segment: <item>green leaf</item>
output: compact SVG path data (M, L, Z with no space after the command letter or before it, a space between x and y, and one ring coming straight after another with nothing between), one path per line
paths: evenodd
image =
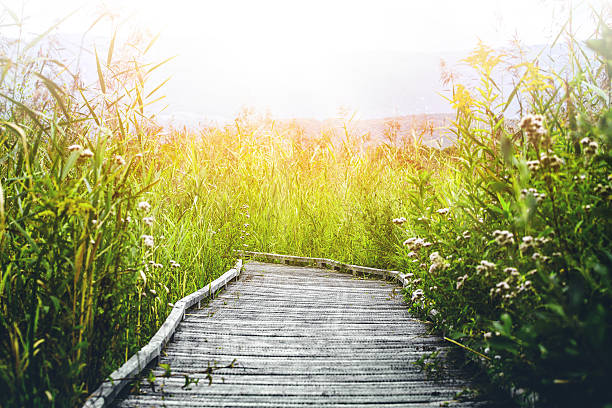
M543 306L545 307L545 308L555 313L566 320L567 317L563 308L561 305L554 303L549 303Z
M80 152L78 151L73 151L69 156L63 168L61 173L60 180L63 180L74 166L80 156Z
M103 75L102 69L97 51L97 49L94 49L95 53L98 77L101 89L101 90L105 95L106 91L106 86Z
M107 66L109 66L111 65L112 57L114 49L115 40L116 38L117 30L115 30L112 37L108 52L107 57Z

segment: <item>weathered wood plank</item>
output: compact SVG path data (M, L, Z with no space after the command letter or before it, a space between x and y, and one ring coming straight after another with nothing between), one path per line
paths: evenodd
M148 364L160 355L163 348L168 342L183 318L186 310L202 300L213 296L216 292L230 281L238 277L242 270L242 260L239 260L235 266L220 277L203 288L177 301L170 314L149 342L118 369L109 375L108 379L99 386L89 397L83 406L85 408L99 408L107 406L112 403L121 390L143 371Z
M380 281L355 279L348 274L308 267L300 267L253 262L246 265L240 278L204 308L189 310L152 370L157 379L155 390L143 383L130 394L117 401L119 407L154 406L217 407L323 406L327 407L392 406L417 407L447 405L465 407L479 406L473 401L453 401L453 396L469 383L463 371L451 368L436 382L429 380L415 362L426 353L438 350L443 359L450 348L449 344L428 333L427 326L409 315L395 285ZM354 267L327 260L315 259L314 264L360 274L374 274L401 282L400 274L388 274L369 268ZM313 265L312 259L281 255L276 261L301 265ZM223 367L235 361L235 365L215 370L209 386L206 371L209 366ZM200 382L185 390L184 374ZM168 379L163 377L166 370L158 364L168 364L173 374Z

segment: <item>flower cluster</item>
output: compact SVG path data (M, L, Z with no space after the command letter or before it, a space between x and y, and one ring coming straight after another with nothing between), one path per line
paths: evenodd
M154 246L154 240L153 236L149 235L142 235L141 238L143 241L143 245L146 247L153 248Z
M163 268L163 265L152 260L150 260L149 263L153 268Z
M535 171L539 170L540 165L540 161L538 160L530 160L532 161L527 161L526 164L529 170L530 171L535 172Z
M456 288L458 290L462 287L468 277L468 275L466 274L462 276L461 276L457 279Z
M151 209L151 205L146 201L140 201L137 206L139 210L145 212L150 210Z
M582 146L583 152L585 156L590 157L595 155L599 146L597 142L592 140L588 137L585 137L579 141Z
M521 192L521 198L524 199L530 196L534 197L536 203L539 203L546 198L546 194L544 193L540 193L534 188L531 188L527 189L522 189Z
M445 215L449 213L450 211L450 209L448 208L443 208L439 209L435 212L441 215Z
M478 274L483 273L487 273L496 269L496 265L493 263L486 260L481 260L479 265L476 267L476 271Z
M503 271L504 273L514 277L518 277L520 275L518 270L516 268L512 267L505 267Z
M424 294L423 290L421 289L416 289L412 294L411 301L414 302L423 298Z
M181 265L173 260L170 260L170 267L173 268L179 268L180 266Z
M149 216L147 217L143 217L143 222L148 226L152 226L154 221L154 217L153 216Z
M401 217L399 218L394 218L392 221L393 223L397 225L401 225L405 223L407 221L405 217Z
M520 122L520 126L525 132L530 143L535 146L539 144L540 140L544 138L548 133L544 125L544 117L541 115L526 115Z
M408 247L408 249L412 251L416 251L422 248L426 248L434 244L430 243L432 242L428 242L421 238L413 237L404 241L403 244L404 246Z
M546 237L541 237L535 238L529 235L523 237L520 246L519 244L519 249L522 253L526 253L531 249L540 248L545 245L552 241L551 239Z
M552 170L556 171L560 169L563 164L564 166L565 162L565 161L554 154L550 155L543 153L540 158L540 164L544 167L548 167Z
M493 236L496 242L499 246L506 246L513 245L514 243L514 237L513 233L510 232L505 230L496 230L493 232Z
M126 163L125 159L121 156L119 155L115 155L114 160L117 165L122 166L126 164Z
M598 183L594 190L595 193L605 198L606 198L612 194L612 188L611 184L603 185L600 183Z
M432 264L429 269L429 273L432 274L438 271L442 271L447 269L449 265L447 261L436 251L436 252L431 253L429 257Z

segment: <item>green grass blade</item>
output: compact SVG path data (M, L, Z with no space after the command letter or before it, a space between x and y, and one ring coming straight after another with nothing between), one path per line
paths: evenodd
M97 51L97 49L94 49L95 51L96 64L97 68L98 78L101 90L105 95L106 93L106 85L105 83L103 74L102 69Z

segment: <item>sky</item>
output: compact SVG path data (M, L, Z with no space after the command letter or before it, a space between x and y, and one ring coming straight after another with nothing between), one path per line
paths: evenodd
M281 117L333 117L341 106L356 111L364 118L440 111L446 108L440 95L439 58L459 60L481 40L493 47L506 46L512 38L518 38L525 44L549 44L564 22L571 6L575 9L574 28L580 38L588 38L594 27L588 16L588 6L610 6L610 0L351 0L300 1L282 0L174 0L109 0L105 1L64 0L0 0L15 12L26 17L25 31L32 34L40 32L75 10L55 31L65 34L82 35L102 11L110 15L88 32L88 39L104 50L115 26L121 36L138 29L150 35L161 34L150 56L162 60L174 54L176 58L159 73L173 76L166 89L166 116L218 119L232 118L244 105Z

